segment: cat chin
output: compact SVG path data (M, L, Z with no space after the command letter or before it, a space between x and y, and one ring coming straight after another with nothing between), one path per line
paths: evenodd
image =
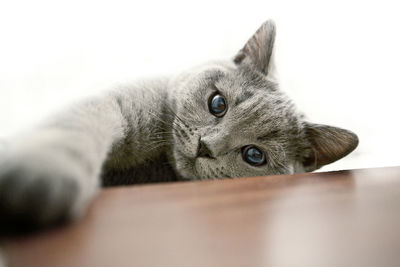
M176 149L173 153L174 157L173 158L174 165L176 170L180 177L184 180L197 180L201 179L199 178L195 169L195 159L186 156L180 151Z
M194 168L196 171L200 180L205 180L216 179L220 178L225 177L224 175L219 173L219 172L214 171L210 166L211 161L215 161L214 159L200 158L195 159Z
M193 167L183 166L178 166L181 164L177 164L176 169L180 176L182 180L200 180L200 178L195 174L194 169Z
M177 171L181 177L185 180L204 180L217 179L223 177L228 177L221 174L217 173L208 167L207 160L208 159L188 157L180 153L179 157L175 157L175 166Z

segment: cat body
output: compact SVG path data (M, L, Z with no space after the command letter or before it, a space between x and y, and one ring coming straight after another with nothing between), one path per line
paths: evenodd
M358 144L357 136L349 131L334 127L309 123L295 107L291 100L281 91L274 75L272 56L275 33L275 24L267 20L232 60L208 63L173 77L138 82L134 84L121 86L100 96L88 99L63 113L58 114L30 133L8 144L0 163L0 215L6 224L20 223L40 226L79 216L101 186L166 181L195 180L296 173L315 170L350 153Z

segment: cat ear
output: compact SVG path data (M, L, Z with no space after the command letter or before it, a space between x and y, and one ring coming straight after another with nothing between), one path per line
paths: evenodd
M261 26L256 32L248 41L245 46L241 49L235 57L233 61L237 64L241 64L244 62L249 62L254 65L257 69L267 75L270 71L271 63L271 59L275 38L275 34L276 30L275 23L271 20L269 20L264 23Z
M358 137L350 131L343 129L326 125L306 123L306 137L311 145L311 149L308 154L304 156L303 164L306 171L312 171L321 167L324 165L331 163L345 156L354 150L358 144Z

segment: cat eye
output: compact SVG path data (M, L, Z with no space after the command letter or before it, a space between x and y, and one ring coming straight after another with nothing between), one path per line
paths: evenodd
M260 166L266 163L266 157L263 151L255 146L254 145L250 145L245 147L242 149L242 154L243 160L250 164L251 165L256 166Z
M217 93L210 97L208 102L209 108L210 113L217 117L221 117L226 113L227 109L227 104L225 99L221 94Z

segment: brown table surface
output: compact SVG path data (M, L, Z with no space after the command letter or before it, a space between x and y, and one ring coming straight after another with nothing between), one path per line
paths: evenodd
M199 182L189 182L123 187L102 190L83 219L69 225L35 234L3 241L2 249L9 266L97 266L219 266L400 266L400 167L279 176L247 178Z

